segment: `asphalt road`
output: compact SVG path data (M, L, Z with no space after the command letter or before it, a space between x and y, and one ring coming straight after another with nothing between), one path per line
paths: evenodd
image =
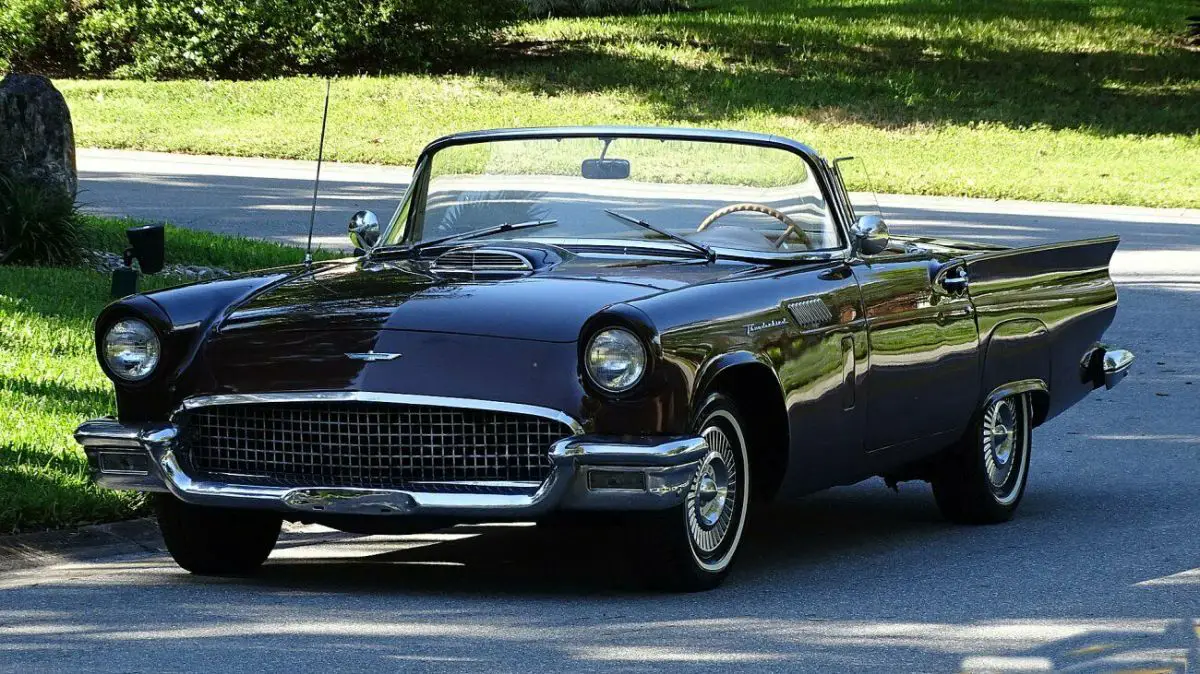
M524 526L462 527L438 534L402 537L359 537L313 532L293 534L255 579L217 581L190 577L159 554L145 554L0 574L0 671L193 670L245 671L402 669L519 671L592 669L732 671L1102 671L1152 669L1182 672L1200 669L1200 318L1200 217L1192 212L887 197L882 205L896 227L1026 244L1117 231L1124 239L1114 268L1122 304L1107 340L1137 352L1132 375L1113 391L1100 391L1037 431L1028 491L1014 522L992 527L960 527L941 522L925 485L905 482L895 494L876 480L754 512L741 558L727 585L706 594L675 596L644 593L618 539L597 540ZM304 179L94 172L80 162L91 208L192 225L208 222L247 234L288 237L303 215ZM340 212L391 199L393 186L382 179L369 185L339 184L325 194Z

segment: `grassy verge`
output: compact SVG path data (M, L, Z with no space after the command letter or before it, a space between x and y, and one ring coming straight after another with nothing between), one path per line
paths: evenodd
M445 75L399 75L342 79L334 87L327 155L337 160L410 164L425 141L454 130L507 126L619 123L730 127L776 133L806 141L830 156L853 154L865 158L878 191L1163 206L1200 206L1200 58L1178 38L1193 7L1188 0L1037 1L1029 0L807 0L711 0L705 10L653 16L539 20L519 25L492 57ZM81 146L296 158L314 158L323 87L316 79L292 78L257 82L59 81L72 109Z
M88 482L85 459L70 435L81 420L112 413L116 409L111 385L95 361L91 320L108 301L109 276L85 269L0 266L0 534L123 519L139 512L144 506L138 494L97 489ZM302 255L297 249L266 243L172 228L167 234L167 260L237 270L261 268L297 262ZM84 231L93 248L120 252L124 246L123 231L131 223L87 217ZM179 281L169 278L145 277L144 288L164 287Z

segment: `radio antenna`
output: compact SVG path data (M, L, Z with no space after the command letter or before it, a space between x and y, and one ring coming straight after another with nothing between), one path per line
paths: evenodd
M313 263L312 247L312 240L317 207L321 168L323 160L323 151L329 106L331 81L328 77L325 82L327 83L325 98L320 137L311 211L304 263L307 267Z

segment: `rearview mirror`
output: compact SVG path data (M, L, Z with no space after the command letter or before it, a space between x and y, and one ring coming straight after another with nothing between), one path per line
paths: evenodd
M350 220L348 230L349 237L353 245L358 249L364 251L369 251L377 244L380 236L380 228L378 218L373 212L365 210L356 212Z
M858 219L857 223L851 228L852 244L854 251L862 255L874 255L883 252L889 244L889 234L887 225L881 217L876 215L865 215Z
M582 162L581 175L586 179L625 179L629 177L631 172L630 161L623 159L612 159L601 158L597 159L587 159Z

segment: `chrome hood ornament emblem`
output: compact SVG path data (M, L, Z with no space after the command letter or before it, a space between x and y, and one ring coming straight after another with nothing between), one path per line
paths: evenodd
M346 353L345 355L350 359L369 362L382 361L391 361L399 358L403 355L399 353L379 353L371 351L363 353Z

